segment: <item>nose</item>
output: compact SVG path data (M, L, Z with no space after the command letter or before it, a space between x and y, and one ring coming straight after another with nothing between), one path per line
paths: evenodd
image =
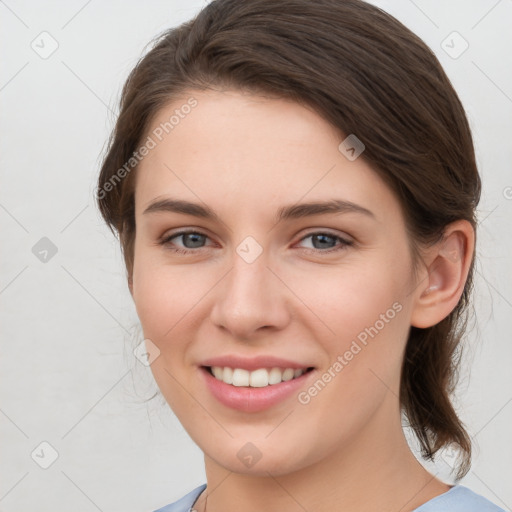
M249 263L235 253L232 268L215 288L215 300L211 313L211 320L216 326L229 332L234 339L247 340L257 337L258 333L263 333L267 336L269 331L283 329L290 320L290 303L289 290L270 267L267 259L263 254L254 261Z

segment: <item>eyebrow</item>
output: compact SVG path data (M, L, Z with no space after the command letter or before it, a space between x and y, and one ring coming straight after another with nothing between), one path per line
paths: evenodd
M338 199L333 199L328 201L302 203L283 206L278 210L275 221L276 223L285 220L296 219L311 216L325 214L358 213L375 219L374 213L367 209L359 205L349 201ZM210 220L220 221L218 214L213 210L207 206L184 200L180 200L169 198L166 198L154 201L144 210L143 214L159 212L167 212L180 213Z

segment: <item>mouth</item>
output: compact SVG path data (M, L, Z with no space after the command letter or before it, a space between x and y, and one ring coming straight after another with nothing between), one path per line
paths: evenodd
M214 399L227 408L245 413L257 413L271 408L296 396L313 381L317 372L314 367L300 368L259 368L253 371L237 368L209 366L200 366L199 370L206 388Z
M217 380L229 385L236 387L242 387L259 388L275 386L285 382L297 379L303 375L314 370L314 367L300 368L289 368L279 367L261 368L251 371L240 368L236 368L216 366L202 366L201 368L206 371Z

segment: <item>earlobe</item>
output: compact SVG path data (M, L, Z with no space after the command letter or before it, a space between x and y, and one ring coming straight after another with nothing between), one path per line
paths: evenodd
M447 226L442 240L437 244L428 250L429 262L424 274L418 284L411 319L411 325L420 328L427 328L437 324L449 315L456 306L463 292L473 255L474 247L474 231L472 225L467 220L459 220Z

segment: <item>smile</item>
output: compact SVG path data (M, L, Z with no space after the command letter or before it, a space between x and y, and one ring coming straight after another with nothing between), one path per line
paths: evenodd
M316 372L314 368L297 369L273 367L269 369L261 368L251 371L239 368L200 366L200 373L203 377L206 387L214 398L226 407L243 412L254 413L268 409L290 398L300 392L311 380ZM228 384L224 379L232 381ZM218 374L215 377L214 371Z
M291 368L280 368L276 367L270 368L262 368L250 371L240 368L233 368L227 367L214 366L207 367L212 375L218 380L236 387L242 387L242 386L259 388L274 385L300 377L304 373L309 372L312 368L297 369Z

